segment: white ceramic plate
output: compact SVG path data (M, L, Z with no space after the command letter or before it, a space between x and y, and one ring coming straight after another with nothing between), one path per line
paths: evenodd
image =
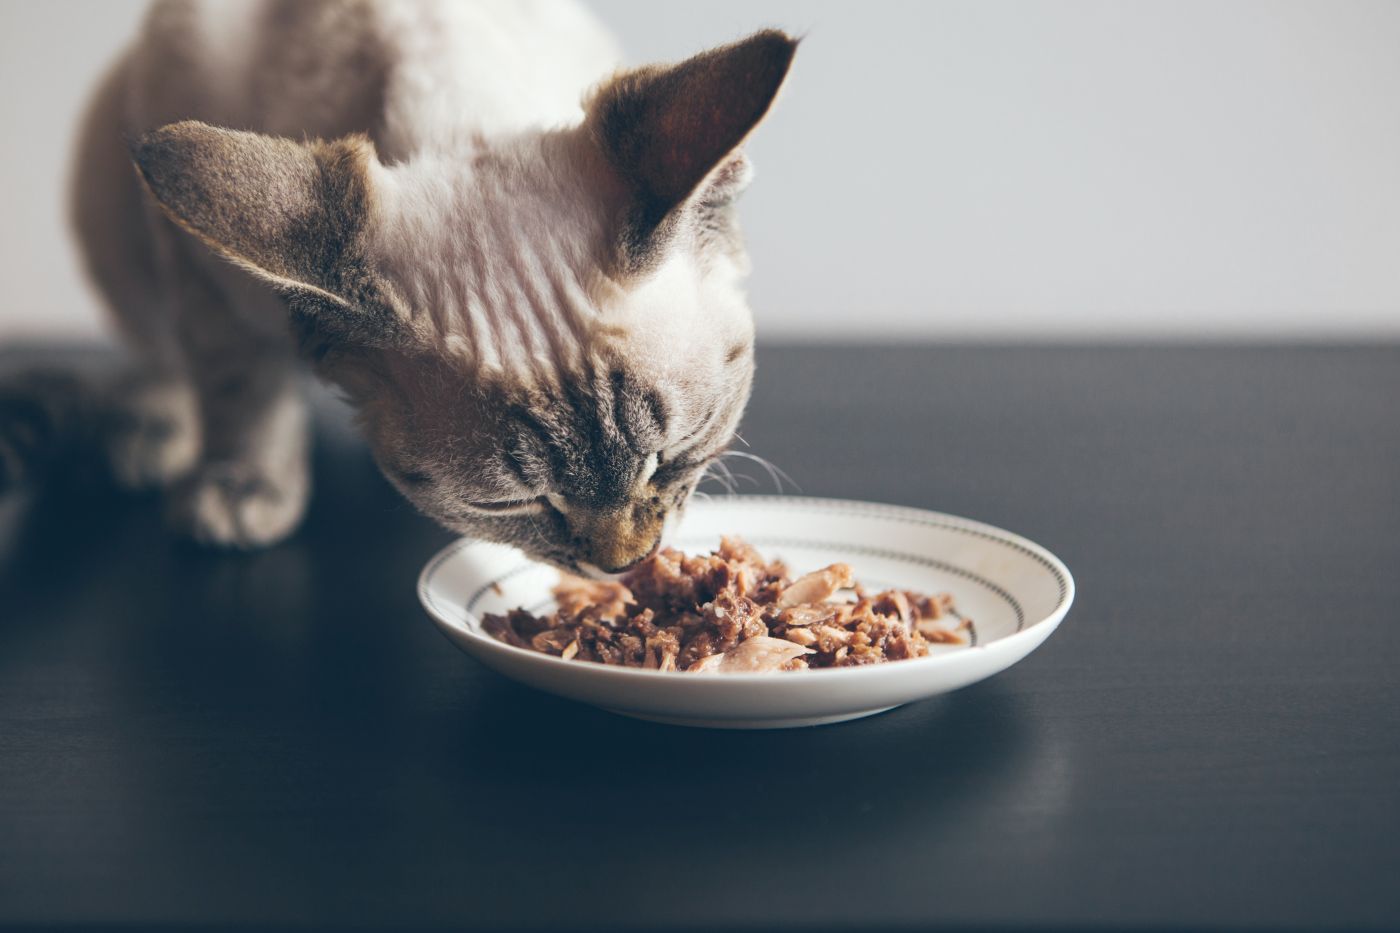
M503 644L480 630L481 615L523 606L537 613L554 607L550 593L559 572L530 560L512 548L463 538L429 561L419 579L419 598L445 634L461 649L506 676L542 690L638 718L683 725L730 728L779 728L837 722L869 715L974 683L1011 666L1040 645L1059 624L1073 600L1074 583L1064 564L1041 546L999 528L935 512L855 501L756 496L694 501L669 544L690 552L709 551L724 533L744 538L768 557L782 557L795 576L840 560L852 565L856 578L873 590L891 586L927 592L951 592L959 616L972 620L969 646L932 646L928 657L850 668L752 674L693 674L624 668L559 658Z

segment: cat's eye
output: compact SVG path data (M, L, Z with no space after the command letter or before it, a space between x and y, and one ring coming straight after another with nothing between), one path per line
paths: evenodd
M433 477L428 473L416 470L408 469L386 468L387 472L405 486L414 487L424 487L433 485L434 481Z
M465 503L472 510L500 515L533 513L540 510L547 502L546 498L541 496L529 499L525 499L490 501L469 501Z

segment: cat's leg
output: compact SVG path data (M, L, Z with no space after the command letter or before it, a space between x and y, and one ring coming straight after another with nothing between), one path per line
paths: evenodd
M250 364L238 373L227 371L198 379L199 409L204 439L202 456L192 472L169 491L169 515L176 528L203 543L246 548L270 545L291 534L303 516L310 491L306 406L293 369L287 366Z
M285 332L259 333L242 321L215 284L204 275L187 269L180 274L181 322L179 332L195 394L202 441L200 458L191 473L168 491L169 516L177 529L206 544L246 548L267 546L291 534L303 516L310 492L308 416L297 370Z
M203 543L253 549L279 542L293 531L303 517L310 490L305 405L292 380L261 373L257 380L268 380L268 384L238 392L239 401L224 393L200 397L206 437L218 438L192 473L170 490L169 516L176 529Z
M198 458L199 438L195 394L188 380L175 332L165 270L169 257L168 224L153 213L142 192L127 144L130 64L121 61L106 75L84 118L71 181L71 220L88 274L102 294L133 360L118 377L83 387L91 397L93 439L118 485L129 488L164 487L188 472Z
M188 474L200 457L200 427L197 396L193 385L182 374L155 369L133 369L118 380L108 399L109 404L102 416L101 441L112 476L120 486L130 489L166 487Z

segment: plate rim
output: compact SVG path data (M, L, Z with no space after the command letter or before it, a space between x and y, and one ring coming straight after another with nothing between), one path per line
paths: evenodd
M947 527L1011 545L1037 560L1055 576L1063 589L1050 613L1026 623L1020 630L990 642L965 647L959 650L885 664L806 670L798 678L785 671L734 673L711 677L681 678L674 672L578 662L514 646L494 639L446 615L429 592L429 581L453 557L477 544L507 548L483 539L462 536L435 552L420 571L415 588L421 605L444 635L452 640L448 631L459 633L488 652L527 663L546 664L545 670L574 671L576 676L649 680L678 684L695 684L698 690L701 684L743 684L810 683L835 677L850 681L959 664L959 659L973 652L1000 653L1028 642L1027 654L1057 629L1074 601L1077 586L1067 566L1052 552L1036 542L995 525L931 509L885 503L829 497L743 494L706 499L690 506L758 504L799 505L852 509L883 517L936 518Z

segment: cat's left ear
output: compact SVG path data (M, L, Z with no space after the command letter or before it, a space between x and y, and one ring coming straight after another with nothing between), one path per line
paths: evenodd
M707 51L673 66L653 66L622 73L604 85L588 100L585 130L593 136L626 192L620 241L624 269L642 267L674 228L690 203L719 204L731 199L747 182L750 169L738 147L768 112L789 70L799 40L776 30L764 30L736 43Z
M400 320L363 261L364 233L373 204L369 175L375 155L369 139L355 136L329 142L302 142L186 121L162 127L139 138L131 147L133 160L151 195L171 220L215 251L269 284L286 299L295 325L305 342L332 340L367 345L386 345L401 331Z

